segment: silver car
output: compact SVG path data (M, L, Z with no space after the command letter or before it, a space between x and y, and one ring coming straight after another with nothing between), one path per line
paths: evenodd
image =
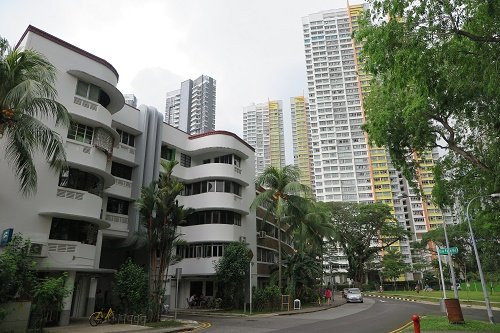
M354 302L358 302L363 303L363 297L361 292L359 288L349 288L346 295L346 299L348 303Z

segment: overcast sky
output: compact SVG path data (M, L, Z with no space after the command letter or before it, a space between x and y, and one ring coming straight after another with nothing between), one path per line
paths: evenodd
M300 17L323 10L346 7L347 1L343 0L125 0L116 1L105 0L18 0L14 1L0 0L0 34L14 44L30 24L109 61L120 73L118 88L124 93L134 93L142 104L153 105L163 112L166 92L180 88L180 82L189 78L194 79L203 73L217 80L216 129L229 130L242 136L242 108L253 102L263 102L269 99L282 99L284 103L284 114L287 163L293 163L289 97L303 94L306 88L305 75L305 60Z

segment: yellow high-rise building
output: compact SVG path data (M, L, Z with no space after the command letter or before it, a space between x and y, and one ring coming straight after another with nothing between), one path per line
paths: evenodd
M309 130L309 118L308 111L309 111L307 99L303 96L290 97L291 112L293 145L294 163L300 170L300 182L306 186L313 187L312 162L311 143Z

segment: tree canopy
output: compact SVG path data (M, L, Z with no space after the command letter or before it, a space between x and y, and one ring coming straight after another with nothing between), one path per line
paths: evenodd
M384 204L377 203L369 204L364 204L333 202L328 204L330 205L332 214L332 225L334 236L334 241L338 243L342 248L347 258L349 265L348 272L348 276L352 279L359 285L362 283L365 276L366 266L379 252L389 247L396 242L404 239L408 234L406 230L398 225L391 213L390 207Z
M470 198L471 194L499 192L500 183L500 103L500 2L493 0L454 0L432 1L392 0L371 0L371 9L363 20L355 37L362 45L362 59L365 71L372 76L370 91L365 99L366 123L365 128L373 144L388 147L393 163L403 170L408 179L412 179L416 168L414 155L436 147L444 149L448 155L438 163L439 171L436 175L436 181L446 179L446 184L436 184L437 200L456 195Z

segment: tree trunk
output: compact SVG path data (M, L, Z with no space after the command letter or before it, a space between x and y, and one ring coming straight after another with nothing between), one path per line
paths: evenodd
M278 232L278 273L279 279L278 284L280 292L281 294L282 292L282 267L281 248L281 221L280 217L277 218Z

